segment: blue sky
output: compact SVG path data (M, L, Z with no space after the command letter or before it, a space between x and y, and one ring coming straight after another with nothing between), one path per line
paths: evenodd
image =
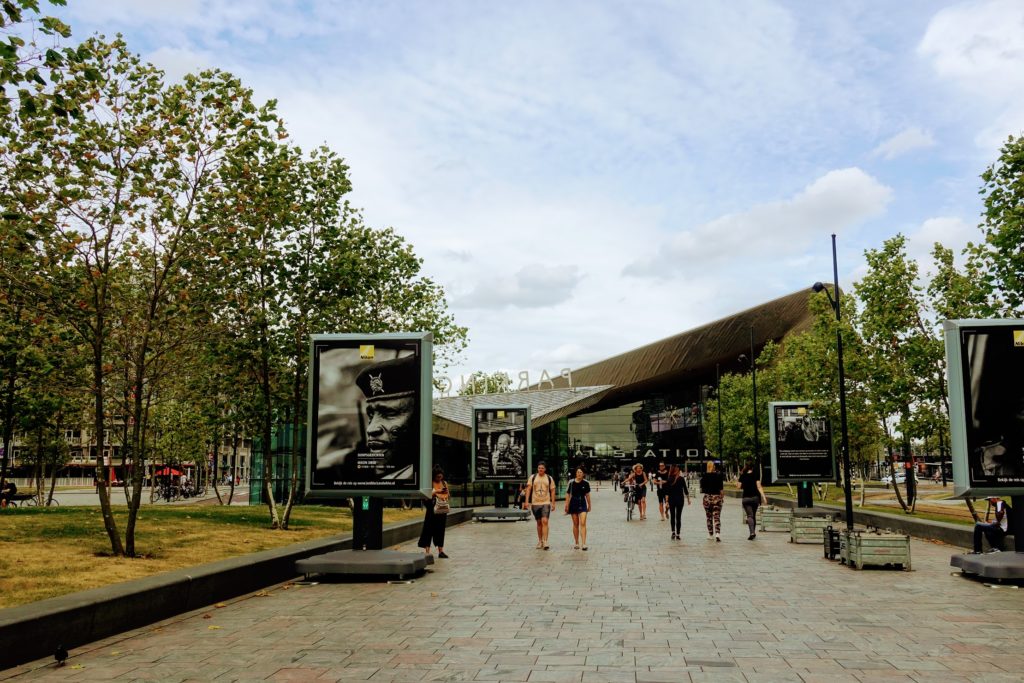
M393 226L416 246L428 274L443 284L459 322L470 327L471 346L454 371L575 368L831 278L830 233L839 234L840 283L848 288L863 270L863 251L902 231L925 269L934 239L957 249L978 235L980 175L1007 136L1024 132L1024 2L1008 0L965 2L655 2L300 2L251 0L73 0L65 13L77 35L124 33L131 47L175 78L193 69L215 67L235 72L263 99L275 98L295 141L308 148L325 142L349 160L354 186L352 199L372 226Z

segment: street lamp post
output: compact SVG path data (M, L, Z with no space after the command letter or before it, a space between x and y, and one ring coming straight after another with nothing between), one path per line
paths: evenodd
M756 376L756 366L754 352L754 344L753 327L751 324L750 329L750 365L752 376L752 393L753 407L752 411L753 425L753 436L752 451L756 469L759 477L763 477L763 473L761 469L761 460L759 454L758 421ZM746 357L745 354L741 354L739 359L742 363Z
M718 447L716 456L721 459L722 455L723 441L723 427L721 401L720 374L720 368L719 364L716 364L716 386L717 408Z
M846 399L845 376L843 357L843 347L841 329L840 291L838 285L838 271L836 251L836 235L832 234L832 246L835 298L831 296L828 289L820 282L816 282L812 288L815 293L824 291L834 311L837 324L836 334L837 346L837 357L839 380L840 413L841 425L841 447L843 462L844 478L845 512L847 529L852 531L854 526L853 521L853 509L851 479L851 467L849 451Z

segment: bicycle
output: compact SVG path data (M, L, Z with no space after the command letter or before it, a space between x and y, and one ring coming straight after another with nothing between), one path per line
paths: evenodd
M626 505L627 521L631 520L633 516L633 511L636 505L635 486L625 485L623 487L624 492L623 499Z

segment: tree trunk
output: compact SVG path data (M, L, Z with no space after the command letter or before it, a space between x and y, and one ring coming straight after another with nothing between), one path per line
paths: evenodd
M299 482L299 462L301 415L303 399L301 348L294 358L295 370L293 382L292 411L291 468L291 477L288 496L283 518L283 528L287 529L290 516L295 500Z
M965 503L968 508L974 522L976 523L980 522L980 518L974 506L974 499L969 497L964 498Z
M282 529L273 490L273 465L272 456L273 450L271 441L273 413L270 369L269 348L270 341L265 320L261 327L261 378L261 387L263 403L262 408L263 470L264 478L264 491L273 529Z
M887 456L893 488L897 499L903 511L909 514L909 509L903 498L896 481L896 474L897 472L893 458L891 442L891 433L887 422L883 421L884 430L887 438L887 442L886 446L887 452Z
M237 458L239 434L238 433L237 424L232 424L233 433L232 442L231 469L228 499L227 505L231 505L238 477L237 474Z
M43 495L43 483L45 476L45 469L44 454L45 450L43 438L44 434L44 429L41 425L37 431L36 464L33 483L35 490L35 497L38 505L42 505Z
M45 505L48 507L52 504L58 472L58 464L55 457L52 468L51 473L49 490ZM56 441L59 437L60 428L58 426L54 431L54 440Z
M214 428L212 453L213 461L212 487L218 500L218 504L224 506L224 501L218 487L219 471L219 449L221 437L220 433L219 420L220 415L219 410L219 406L215 400L215 409L218 419L218 423Z
M98 316L96 338L93 347L94 411L94 426L97 452L96 471L97 487L104 527L111 545L111 552L117 556L124 556L124 549L112 511L103 456L105 420L104 407L104 383L102 346L100 341L105 333L102 316Z
M12 353L4 359L6 382L3 401L3 417L2 452L0 452L0 488L5 483L8 463L12 458L11 450L13 438L15 415L15 404L18 370L18 353ZM20 301L15 308L14 325L17 329L21 322L22 306Z

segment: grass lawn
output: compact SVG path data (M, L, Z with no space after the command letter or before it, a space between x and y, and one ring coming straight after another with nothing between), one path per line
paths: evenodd
M942 490L923 490L919 492L916 510L908 516L921 519L973 526L973 520L965 504L951 505L940 505L929 502L934 499L944 499L950 495L952 489ZM853 499L855 510L882 512L897 515L907 514L897 505L879 505L872 502L883 499L895 501L895 495L892 489L881 486L872 487L869 483L866 494L865 506L860 507L860 486L854 486ZM821 501L815 491L814 501L841 506L845 504L844 492L841 487L830 485L825 500ZM789 498L793 498L784 484L765 487L766 493ZM983 503L978 509L979 514L984 515L985 508Z
M175 506L146 506L141 510L136 535L136 547L141 556L133 559L111 557L109 543L98 507L21 508L0 510L0 608L12 606L218 560L351 531L351 514L348 509L316 506L297 506L292 512L289 531L277 531L269 529L269 515L265 506L252 507L203 505ZM423 511L386 508L384 524L421 518ZM122 537L127 518L126 510L115 508L114 512Z

